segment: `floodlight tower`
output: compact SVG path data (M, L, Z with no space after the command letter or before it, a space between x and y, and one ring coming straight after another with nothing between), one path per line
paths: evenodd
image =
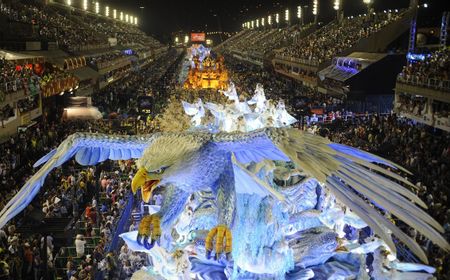
M366 4L367 8L367 15L368 13L369 17L372 12L372 8L373 0L363 0L364 4Z
M304 24L303 17L302 12L303 14L302 7L303 6L297 6L297 18L300 24L302 25Z
M314 16L314 22L316 25L318 21L319 5L318 0L313 0L313 8L312 12Z
M289 9L286 9L285 12L285 19L286 25L288 25L289 27L290 23L290 13Z
M340 22L343 18L343 12L341 2L343 0L334 0L334 4L333 7L335 11L336 9L337 15L337 21Z

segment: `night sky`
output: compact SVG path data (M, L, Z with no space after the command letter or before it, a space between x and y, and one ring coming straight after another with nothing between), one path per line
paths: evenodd
M305 18L305 23L312 19L312 0L280 0L276 1L264 0L193 0L189 1L159 0L102 0L101 4L124 9L131 14L137 15L142 29L148 33L167 43L172 32L181 31L187 32L194 31L236 31L240 29L243 22L276 13L280 13L280 20L284 19L284 11L288 6L291 11L291 17L296 17L296 8L299 4L308 6ZM420 0L420 4L429 3L429 8L420 10L421 25L430 26L439 24L442 13L445 9L447 0ZM374 0L374 8L378 11L386 9L404 8L409 5L409 0ZM342 0L345 15L357 15L366 11L363 0ZM333 0L319 0L320 10L319 20L327 22L335 16L333 8ZM142 5L145 9L139 9Z

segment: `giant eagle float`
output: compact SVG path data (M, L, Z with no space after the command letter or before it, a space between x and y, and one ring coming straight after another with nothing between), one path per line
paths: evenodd
M137 159L138 170L132 181L132 191L141 189L143 201L148 201L156 188L163 189L164 199L159 211L143 218L136 233L124 234L124 238L132 249L146 252L163 260L182 258L183 252L170 235L171 229L179 224L186 205L192 196L209 196L208 202L217 209L210 212L211 207L199 207L189 223L183 226L188 229L193 246L203 247L206 258L213 257L217 260L234 261L233 272L226 276L237 279L239 273L254 278L257 273L283 275L296 267L305 268L317 263L306 254L325 250L334 251L339 245L339 236L324 226L336 223L323 216L314 222L317 227L304 226L305 221L317 214L313 210L318 208L315 201L308 211L301 211L307 203L301 200L299 184L313 181L334 200L347 207L341 219L347 219L346 223L358 228L369 226L391 253L395 256L396 248L394 237L407 246L422 262L427 263L427 256L419 245L391 221L386 213L393 215L428 238L435 244L448 251L450 246L442 235L444 228L423 210L428 206L410 190L418 188L398 173L411 174L399 165L369 153L343 145L330 142L325 138L292 128L266 128L247 133L211 133L198 131L174 133L157 133L139 136L132 136L79 133L72 134L54 150L36 162L35 167L42 166L0 212L0 228L4 226L30 203L39 191L50 171L74 157L80 165L94 165L107 160L120 160ZM160 267L159 275L169 279L180 279L177 272L166 272ZM304 269L296 279L309 279L314 272ZM182 275L191 269L190 265L183 268ZM315 186L313 190L314 199L319 199ZM204 234L191 235L204 229ZM251 205L257 203L257 207L251 210ZM255 229L245 226L255 224ZM260 228L256 221L263 221ZM203 244L193 242L202 239ZM254 249L250 243L258 243ZM173 256L168 251L176 251ZM194 267L199 265L193 260Z

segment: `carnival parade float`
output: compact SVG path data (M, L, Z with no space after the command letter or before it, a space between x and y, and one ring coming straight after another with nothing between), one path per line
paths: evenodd
M186 79L183 86L186 89L218 89L223 90L227 88L229 76L224 64L224 57L213 58L210 52L210 49L206 48L202 45L198 46L194 46L189 49L189 55L190 67L188 71Z
M274 102L265 98L263 86L258 85L252 98L248 100L240 98L231 82L222 93L228 100L224 105L198 100L194 103L183 102L182 106L191 119L191 128L186 131L156 133L148 135L132 136L77 133L70 136L58 147L36 163L40 168L0 213L0 227L4 225L27 206L39 190L50 171L74 157L80 165L93 165L106 160L136 159L139 168L134 176L131 188L134 193L140 192L143 200L148 203L156 191L161 192L164 198L161 206L152 206L150 213L142 218L138 230L121 234L122 238L131 250L147 253L152 265L134 274L133 279L368 279L430 279L435 268L427 266L427 257L422 248L393 222L394 218L415 229L445 250L449 250L450 246L442 235L443 228L423 210L427 207L411 190L418 188L404 177L411 173L394 163L366 152L343 145L333 143L322 137L289 127L296 121L287 111L282 101ZM401 262L397 257L397 248L401 243L424 264Z

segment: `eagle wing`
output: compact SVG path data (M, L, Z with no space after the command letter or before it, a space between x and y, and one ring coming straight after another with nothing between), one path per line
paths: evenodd
M55 168L58 167L75 156L76 161L82 165L94 165L107 159L116 160L124 160L141 157L144 150L158 135L156 134L141 136L110 135L86 133L76 133L71 135L62 142L57 149L53 150L35 163L34 167L42 166L25 184L0 212L0 229L10 220L28 206L43 185L47 175Z
M220 133L214 136L214 140L219 148L233 153L238 161L242 163L258 162L266 159L291 161L304 173L317 179L332 192L339 201L346 205L376 232L395 253L395 245L391 237L391 233L411 249L422 261L427 262L427 258L421 247L417 243L383 215L377 208L387 211L418 231L445 250L450 250L450 246L441 233L445 232L440 224L425 212L422 208L427 208L424 202L408 189L401 185L401 183L411 188L417 188L411 182L388 169L395 169L411 174L399 165L369 153L343 145L333 143L325 138L295 129L281 129L270 128L246 134L241 133L227 134Z

